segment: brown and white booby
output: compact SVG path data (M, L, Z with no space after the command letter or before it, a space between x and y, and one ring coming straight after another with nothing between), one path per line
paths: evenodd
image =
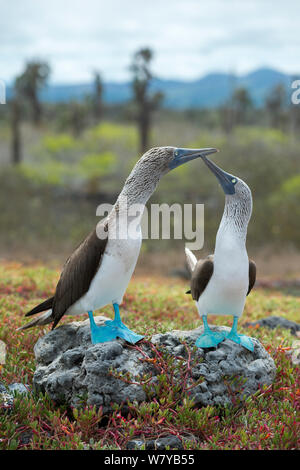
M247 336L237 334L237 327L238 319L242 315L246 298L255 284L256 276L256 266L254 262L248 259L246 248L247 227L252 213L252 199L251 190L244 181L224 171L204 156L203 160L217 178L225 193L225 206L223 216L217 234L214 254L209 256L205 259L197 261L196 257L189 249L185 248L187 262L192 272L190 293L195 301L200 315L204 324L204 333L196 340L196 346L204 348L214 347L226 338L240 344L252 352L254 348L252 340ZM232 330L227 334L212 331L209 327L207 321L207 314L222 315L233 315L234 319Z
M27 317L44 311L46 312L20 329L26 329L33 326L47 324L53 322L52 330L65 314L75 315L88 312L90 320L92 343L96 343L109 341L119 337L124 339L133 344L143 338L127 328L121 321L119 307L135 267L141 247L142 236L140 223L144 206L154 191L161 177L173 169L191 160L211 154L217 151L213 148L197 149L188 149L169 147L156 147L146 152L137 163L130 174L116 202L108 216L92 231L67 260L63 268L54 296L48 299L27 313ZM115 316L114 320L107 321L103 327L96 326L93 316L93 311L110 303L114 306ZM122 227L129 222L135 225L134 234ZM137 204L141 210L134 216L130 213L130 209Z

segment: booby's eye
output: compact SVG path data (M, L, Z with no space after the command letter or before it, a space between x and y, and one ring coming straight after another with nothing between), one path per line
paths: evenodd
M174 153L175 156L178 156L179 153L177 149Z
M232 178L231 182L234 184L237 183L237 179L236 178Z

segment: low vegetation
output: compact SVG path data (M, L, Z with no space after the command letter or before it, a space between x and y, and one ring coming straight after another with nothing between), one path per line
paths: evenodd
M289 295L278 290L257 289L248 297L240 328L242 332L258 337L276 363L277 373L274 384L258 391L243 404L233 398L231 406L226 408L206 407L195 409L188 395L170 388L170 378L172 374L172 362L162 355L159 365L161 369L160 399L138 405L134 403L129 404L129 414L124 414L117 406L112 416L104 416L101 409L85 407L81 410L59 407L46 396L36 394L32 389L32 379L35 368L33 349L37 339L48 331L49 327L21 332L15 329L25 323L24 313L41 300L52 294L60 272L41 265L24 266L17 263L3 263L0 268L1 281L0 316L0 339L6 343L7 349L6 363L1 368L0 380L6 385L15 382L26 384L30 391L27 397L16 396L13 410L1 408L0 413L0 449L125 449L128 441L137 438L153 438L173 434L181 439L185 449L295 449L299 447L299 429L297 423L300 401L299 369L292 363L289 354L294 338L288 330L242 327L246 322L272 315L277 315L296 321L300 306L299 295ZM200 324L193 302L185 293L187 282L169 278L136 277L131 282L124 299L123 309L127 312L126 321L129 326L134 324L135 331L146 333L148 340L152 334L173 329L192 329ZM211 317L210 321L215 324L230 325L232 319L225 317ZM108 306L101 311L108 316L112 316L112 309ZM75 320L69 317L61 322Z

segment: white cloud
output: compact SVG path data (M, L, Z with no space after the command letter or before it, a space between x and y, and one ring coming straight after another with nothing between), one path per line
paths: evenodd
M243 73L260 66L272 66L288 72L296 72L299 68L300 38L298 32L299 2L289 0L275 2L270 0L226 0L153 0L146 2L139 0L56 0L15 0L11 2L0 0L0 77L8 82L21 71L25 61L36 56L48 60L52 67L52 82L72 82L89 81L92 69L99 68L106 80L122 80L129 77L128 68L134 51L143 46L150 46L155 52L153 68L157 75L167 78L193 79L211 71L232 71Z

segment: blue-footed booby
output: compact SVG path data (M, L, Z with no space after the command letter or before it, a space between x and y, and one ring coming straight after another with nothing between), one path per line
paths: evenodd
M187 162L200 157L214 153L218 150L213 148L195 149L189 149L169 147L159 147L151 149L144 154L136 164L126 181L124 186L116 202L108 216L92 231L67 260L64 266L53 297L48 299L28 312L25 316L30 316L45 311L41 316L20 328L25 329L37 325L43 325L53 322L53 330L64 315L74 315L88 312L91 329L91 339L94 344L113 340L118 337L134 344L144 337L129 330L121 320L119 308L135 267L141 247L142 236L140 223L144 206L154 191L161 177L170 171ZM112 303L115 315L114 320L106 321L105 326L97 326L93 317L93 311ZM130 222L135 224L134 234L122 226ZM137 205L141 209L135 216L130 213L130 208Z
M255 284L256 276L256 264L248 258L246 247L247 226L252 212L252 198L251 191L247 184L239 178L227 173L204 156L203 160L217 178L225 194L225 206L223 216L217 234L214 254L202 260L197 260L194 254L186 247L185 251L188 265L192 273L191 278L191 290L187 293L191 293L204 324L204 333L196 340L196 346L204 348L214 347L226 338L240 344L252 352L255 348L252 341L248 336L237 334L237 323L243 312L246 298ZM234 319L231 331L227 333L213 332L209 327L207 321L207 314L222 315L232 315Z

